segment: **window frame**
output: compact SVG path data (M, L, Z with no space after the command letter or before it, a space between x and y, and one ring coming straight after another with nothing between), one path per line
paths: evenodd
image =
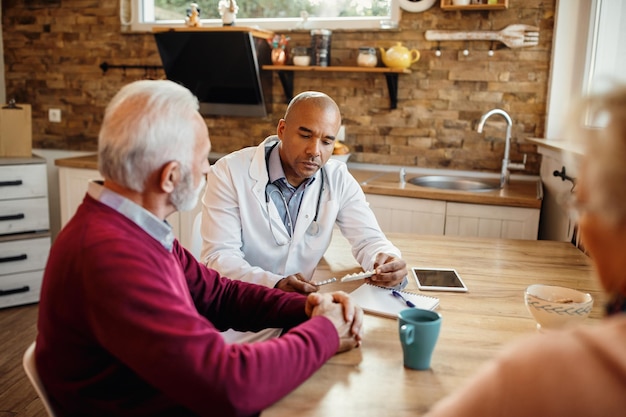
M309 17L305 25L302 25L302 18L252 19L237 19L237 26L256 27L272 31L290 31L318 29L343 30L382 30L397 29L401 16L399 0L391 0L391 14L389 18L373 17L318 18ZM144 10L144 0L121 0L121 11L130 3L130 15L125 18L123 11L120 17L123 24L132 32L151 32L154 27L185 27L184 22L179 20L162 20L158 22L143 22L138 18L151 10ZM202 19L202 27L219 27L223 24L220 19Z
M621 0L594 0L591 8L585 70L584 75L583 94L587 95L600 92L609 87L603 83L618 81L623 83L626 79L618 71L622 62L617 59L623 60L623 56L620 52L621 41L626 38L626 20L623 13L626 7Z
M604 0L557 0L552 51L551 65L546 112L545 138L549 141L560 141L564 139L563 134L569 113L569 107L562 103L569 103L593 92L592 87L597 64L596 57L598 47L610 47L597 42L598 31L606 31L611 29L600 25L599 18L600 8L611 3Z

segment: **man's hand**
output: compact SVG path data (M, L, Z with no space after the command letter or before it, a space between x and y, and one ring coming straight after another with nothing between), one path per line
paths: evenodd
M400 284L408 273L406 262L401 259L385 253L378 253L375 262L374 266L376 269L376 274L369 279L376 285L388 287L393 287Z
M303 294L307 294L315 292L319 289L317 286L313 284L302 275L299 273L287 276L280 280L276 283L275 287L287 292L297 292Z
M342 291L322 294L316 293L308 295L305 307L306 314L311 317L321 315L327 317L334 325L338 333L340 340L340 345L337 352L343 352L351 349L360 346L362 338L363 313L362 309L355 304L346 293Z

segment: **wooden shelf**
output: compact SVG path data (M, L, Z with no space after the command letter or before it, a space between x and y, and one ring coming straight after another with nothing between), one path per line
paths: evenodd
M440 6L442 10L447 11L459 10L464 11L469 11L492 10L503 10L508 8L508 0L498 0L496 4L481 4L459 5L454 5L452 0L441 0Z
M153 33L167 32L171 31L182 32L250 32L255 37L265 39L271 38L274 34L274 32L262 29L242 26L204 26L196 27L182 26L168 27L156 26L152 28Z
M283 65L263 65L262 69L266 70L281 71L295 71L318 72L361 72L384 73L394 73L401 74L399 73L408 74L412 72L408 69L380 67L370 67L348 66L329 66L325 67L317 66L305 66Z
M380 73L385 75L390 97L390 108L393 109L397 108L397 100L398 78L398 74L410 74L411 70L407 69L380 67L338 66L329 66L325 67L317 66L270 65L262 65L263 70L277 71L288 103L293 97L293 84L294 72L343 72Z

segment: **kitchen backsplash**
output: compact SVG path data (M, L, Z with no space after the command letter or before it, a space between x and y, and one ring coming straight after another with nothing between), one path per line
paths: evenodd
M346 143L352 150L350 161L431 168L465 169L498 172L503 155L505 126L497 117L490 120L492 127L483 134L475 132L475 124L484 112L497 107L506 110L514 120L511 159L517 161L528 155L525 173L538 175L540 159L535 146L523 141L523 137L543 137L555 7L555 0L510 1L507 11L444 11L437 5L422 13L403 12L399 29L392 31L333 31L331 65L355 65L360 46L390 47L397 42L420 51L422 58L411 66L411 73L398 76L398 108L391 109L385 75L374 73L318 72L295 72L294 91L319 90L330 94L340 105L346 130ZM152 33L120 33L119 0L65 0L56 6L28 9L29 2L10 0L3 2L2 24L4 41L7 98L32 105L33 148L96 151L99 126L106 103L123 84L142 78L164 78L163 70L117 69L103 73L99 64L160 66L161 62ZM272 114L266 118L206 117L214 152L223 153L258 144L265 136L275 133L276 123L285 111L286 101L278 75L273 73ZM539 45L528 48L510 49L501 44L485 41L428 42L423 35L429 29L464 30L498 30L516 22L540 27ZM290 32L291 45L310 45L309 32ZM62 123L48 122L48 108L61 108ZM439 44L441 56L434 54ZM494 46L493 57L487 53Z

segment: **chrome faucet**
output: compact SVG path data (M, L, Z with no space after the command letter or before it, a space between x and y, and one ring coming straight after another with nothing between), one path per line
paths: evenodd
M404 187L406 184L406 169L403 167L402 167L399 172L399 182L401 187Z
M510 161L510 151L512 120L508 113L503 110L495 108L483 114L477 126L477 132L482 133L485 122L491 116L495 114L501 115L506 120L507 124L505 142L505 147L501 170L500 181L500 188L504 188L509 181L510 169L523 170L525 167L527 156L528 155L524 154L522 163L514 163Z

